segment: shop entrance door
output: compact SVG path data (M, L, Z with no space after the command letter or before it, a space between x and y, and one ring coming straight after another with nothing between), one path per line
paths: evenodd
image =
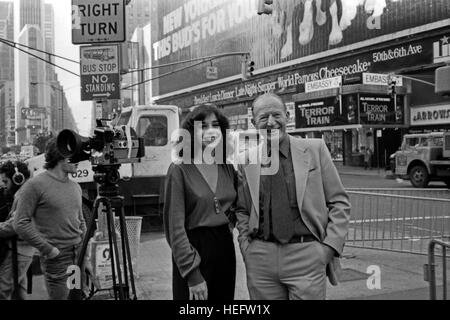
M389 159L390 155L396 152L401 144L402 140L402 136L400 128L399 130L392 129L385 129L382 133L382 137L378 138L375 133L374 137L375 141L374 140L375 149L374 158L372 162L373 166L376 167L379 161L379 168L386 168L389 163ZM376 140L376 139L378 139L378 145Z

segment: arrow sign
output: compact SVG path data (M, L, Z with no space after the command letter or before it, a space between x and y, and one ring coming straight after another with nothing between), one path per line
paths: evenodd
M111 95L109 92L108 93L98 94L93 94L93 97L97 98L100 97L105 97L109 98Z

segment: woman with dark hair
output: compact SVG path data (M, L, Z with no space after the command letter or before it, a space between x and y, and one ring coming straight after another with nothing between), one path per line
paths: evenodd
M234 300L236 264L233 236L229 225L233 222L233 209L237 194L236 189L236 176L233 166L226 163L226 132L229 127L228 119L213 105L201 105L189 114L181 125L185 133L189 133L190 139L185 139L182 143L190 145L184 147L184 151L191 150L190 158L183 157L184 161L180 163L172 163L168 171L166 184L164 212L164 226L167 240L172 250L173 264L173 300ZM213 154L214 163L194 161L194 155L200 150L196 150L195 146L201 146L200 151L204 152L208 149L213 149L219 154Z

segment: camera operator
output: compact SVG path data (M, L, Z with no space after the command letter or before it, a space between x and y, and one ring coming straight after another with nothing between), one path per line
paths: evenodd
M0 224L0 241L3 241L4 254L0 259L0 300L20 299L24 300L26 296L26 273L31 264L35 249L25 242L16 238L16 234L13 227L14 216L16 212L17 202L17 196L20 188L30 176L30 172L25 163L19 162L13 163L9 161L0 166L0 178L5 187L1 196L1 210L8 213L6 217Z
M40 251L41 267L45 277L45 281L50 300L64 300L68 298L69 289L66 283L68 267L76 265L79 252L83 238L86 232L86 226L82 211L82 192L80 186L68 177L68 173L76 173L77 165L64 158L57 149L56 138L52 138L47 145L45 157L45 171L29 180L23 187L18 198L17 213L15 217L14 226L18 235Z

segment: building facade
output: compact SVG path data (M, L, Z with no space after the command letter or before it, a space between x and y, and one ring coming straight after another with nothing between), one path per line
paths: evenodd
M142 28L150 23L150 12L151 8L150 1L146 0L132 0L126 7L126 25L127 35L126 39L130 41L137 27L138 28Z
M55 53L55 37L54 20L55 22L54 15L54 10L53 5L49 4L44 4L44 12L45 16L44 23L44 29L45 51L53 54ZM52 64L46 64L46 81L55 81L56 77L55 68ZM50 62L55 63L55 58L52 56L48 56L47 58Z
M14 87L14 49L0 42L0 147L11 145L15 143L15 136ZM0 2L0 38L12 41L14 40L14 2Z
M322 1L322 7L310 6L298 1L275 1L273 15L257 15L257 0L216 1L178 0L178 1L152 1L152 65L158 65L227 53L248 53L256 68L253 77L243 82L241 75L242 55L231 55L180 71L180 65L155 69L152 76L162 76L156 81L152 81L153 98L157 104L173 104L185 109L204 103L214 103L223 109L235 129L246 130L250 125L249 118L251 104L255 97L265 92L278 93L287 105L290 115L288 128L291 134L306 137L319 137L325 140L334 158L348 165L362 165L365 150L369 149L373 152L372 165L382 167L389 163L389 155L397 150L401 143L402 136L410 130L412 109L450 104L449 100L435 95L433 87L414 80L434 82L434 70L449 58L450 18L450 2L443 0L396 0L362 2ZM206 72L206 66L217 66L217 78L211 78ZM396 79L394 88L389 84ZM321 2L305 1L312 4Z
M15 143L19 145L32 143L37 135L42 134L56 133L65 128L74 129L76 127L71 110L68 105L64 91L58 79L54 66L45 61L54 63L55 59L51 54L55 54L55 38L54 9L52 5L40 0L21 0L16 2L14 9L14 27L15 41L23 45L43 51L41 52L21 47L26 52L15 50L14 54L15 86L15 120L16 132ZM40 58L32 57L31 54Z
M16 110L15 114L16 118L16 145L30 143L37 134L45 128L48 128L47 117L48 113L49 99L48 89L46 87L46 66L45 62L31 56L24 52L15 51L15 96ZM43 50L45 49L44 40L41 30L35 25L25 25L17 38L17 42L27 46ZM45 60L45 54L37 52L32 53Z

